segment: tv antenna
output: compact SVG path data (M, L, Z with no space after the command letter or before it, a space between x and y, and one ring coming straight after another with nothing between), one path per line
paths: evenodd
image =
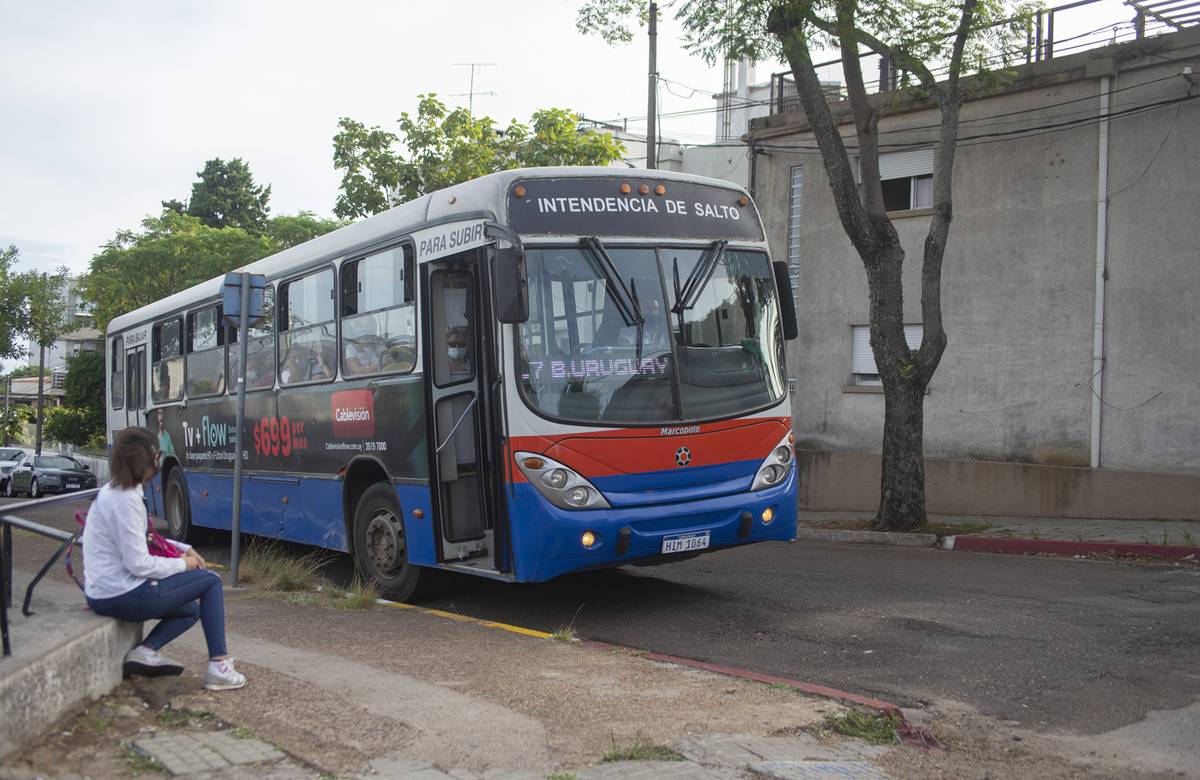
M454 63L455 66L466 67L470 68L469 92L452 94L451 97L455 97L468 96L468 112L473 115L473 99L475 95L486 96L496 96L496 93L492 91L476 91L474 86L476 70L485 67L494 67L496 63L486 62L470 62L466 63Z

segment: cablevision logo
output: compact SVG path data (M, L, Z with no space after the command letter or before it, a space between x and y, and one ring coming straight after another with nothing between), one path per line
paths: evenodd
M350 390L332 393L333 436L337 437L349 437L360 438L375 436L375 418L373 393L369 390Z

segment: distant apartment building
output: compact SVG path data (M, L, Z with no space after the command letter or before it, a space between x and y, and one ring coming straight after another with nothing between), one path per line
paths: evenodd
M942 277L942 306L949 345L929 389L924 412L929 510L958 513L1200 518L1200 278L1195 219L1200 211L1200 80L1200 28L1191 23L1165 26L1171 32L1152 36L1140 27L1134 39L1058 57L1043 49L1002 84L975 83L964 106L953 180L954 215ZM801 337L788 345L788 372L795 377L794 421L803 464L802 504L814 509L877 509L884 400L869 343L868 291L863 265L840 224L811 127L797 105L775 100L768 115L752 119L747 141L772 150L755 163L755 190L774 256L791 264ZM872 96L886 148L879 161L888 212L906 250L904 308L910 345L921 341L920 260L932 213L933 146L940 117L934 105L915 91L888 90ZM849 148L854 148L854 127L847 102L830 103Z

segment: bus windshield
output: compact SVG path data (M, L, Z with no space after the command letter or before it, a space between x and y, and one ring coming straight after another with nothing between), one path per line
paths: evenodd
M780 401L785 391L782 328L770 264L764 252L728 249L723 241L700 247L604 247L624 287L623 291L596 260L592 247L530 248L527 253L530 299L530 319L519 328L518 367L524 399L536 411L549 417L582 423L650 424L731 417ZM642 316L632 321L622 313L621 300L626 290Z

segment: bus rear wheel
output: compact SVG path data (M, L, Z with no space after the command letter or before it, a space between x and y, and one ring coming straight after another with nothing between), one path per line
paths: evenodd
M355 511L353 534L353 550L357 570L363 579L374 583L384 596L400 601L410 601L419 598L422 582L427 576L423 576L421 567L408 563L407 544L402 513L394 490L390 484L381 482L370 487L363 494Z
M194 533L190 515L190 501L185 481L180 468L176 467L170 470L166 480L163 503L168 537L185 542L194 540Z

